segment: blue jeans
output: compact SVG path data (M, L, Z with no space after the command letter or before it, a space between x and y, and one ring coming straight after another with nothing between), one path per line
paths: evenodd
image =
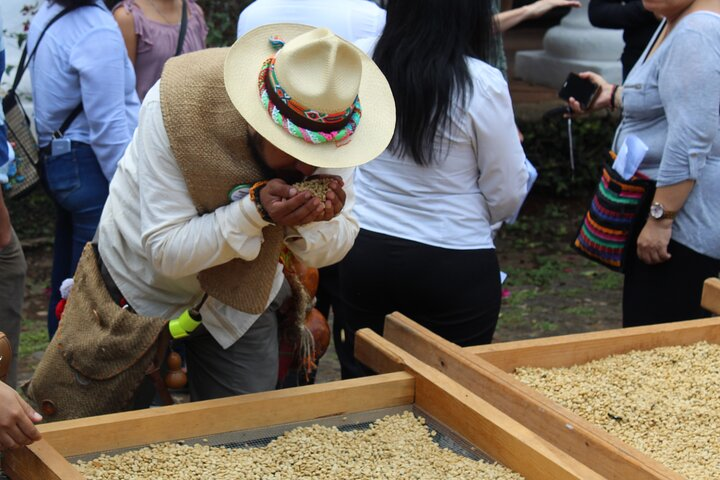
M51 339L59 325L55 310L61 297L59 289L62 281L73 276L82 251L86 243L92 240L96 231L107 196L109 183L103 174L97 159L90 145L78 142L73 142L71 151L66 154L54 156L44 156L41 176L44 187L56 205L56 220L50 301L48 313L48 332Z

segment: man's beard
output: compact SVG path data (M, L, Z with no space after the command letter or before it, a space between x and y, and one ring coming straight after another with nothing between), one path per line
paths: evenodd
M259 150L259 142L263 141L257 133L250 133L247 138L247 142L253 158L256 164L262 172L263 179L269 180L277 177L276 172L267 165Z
M269 167L260 153L260 142L266 141L256 132L248 135L248 145L254 160L262 172L264 179L278 178L284 180L286 183L291 184L304 180L305 176L299 171L293 168L275 170Z

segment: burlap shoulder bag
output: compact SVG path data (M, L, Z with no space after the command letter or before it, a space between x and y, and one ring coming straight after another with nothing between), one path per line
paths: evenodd
M27 395L48 421L62 420L111 413L129 409L136 391L153 362L164 353L163 339L165 335L167 320L139 315L114 303L102 278L94 249L89 243L84 250L74 277L75 283L70 294L58 330L47 349L31 380L24 387Z

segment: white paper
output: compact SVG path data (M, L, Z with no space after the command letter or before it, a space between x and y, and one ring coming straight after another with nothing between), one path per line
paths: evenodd
M526 158L525 161L525 166L528 172L528 178L526 186L526 198L538 177L538 173L536 169L532 163ZM517 212L513 215L514 216L505 222L511 224L515 223L522 207L522 203Z
M613 168L617 173L621 175L623 179L628 180L636 173L648 150L648 146L635 135L628 135L622 145L613 164Z

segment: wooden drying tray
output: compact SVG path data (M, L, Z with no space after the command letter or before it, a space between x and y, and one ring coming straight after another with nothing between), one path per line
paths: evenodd
M720 315L720 278L708 278L704 283L701 302L702 307L716 315Z
M683 479L677 473L522 383L509 373L521 366L549 368L569 366L635 350L647 350L662 346L693 344L702 340L720 344L720 317L708 319L573 335L462 348L443 339L399 313L393 313L386 318L383 337L388 341L382 345L374 340L375 332L365 329L356 334L355 356L375 371L383 373L403 370L414 373L419 365L428 365L445 374L542 438L605 478L617 480Z
M100 416L40 425L43 440L29 446L8 452L4 457L2 468L13 480L78 480L83 476L64 458L150 444L286 424L401 406L416 406L491 458L522 474L529 480L557 480L570 479L595 480L601 477L444 375L416 360L411 360L415 367L412 374L400 372L359 379L307 386L256 394ZM379 337L377 341L382 344L385 340Z

